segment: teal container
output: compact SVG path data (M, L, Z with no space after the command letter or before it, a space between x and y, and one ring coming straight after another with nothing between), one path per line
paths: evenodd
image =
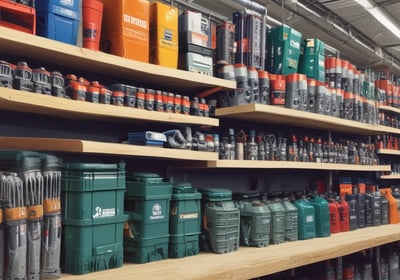
M127 177L127 190L125 194L125 213L129 214L126 232L124 236L124 254L126 261L130 262L141 263L154 261L164 259L168 257L169 230L170 204L172 193L172 184L169 180L165 180L157 174L153 173L134 173Z
M296 206L290 201L288 197L284 197L286 198L283 198L281 203L285 210L285 232L284 237L285 241L294 241L298 240L298 210Z
M302 198L295 200L294 203L298 209L298 213L299 227L298 236L300 240L310 239L316 237L315 212L315 210L312 204L305 198Z
M236 200L235 202L240 211L240 244L244 246L249 246L264 247L269 245L270 236L271 218L271 212L268 206L261 202L257 200L251 201L246 201Z
M232 193L229 189L212 188L208 189L198 189L202 194L202 220L203 218L202 233L200 239L200 246L201 250L214 252L220 254L235 251L239 249L240 216L240 212L232 200Z
M282 204L279 198L275 198L267 201L266 205L270 208L271 214L271 225L270 240L270 244L279 244L284 242L285 240L285 209Z
M134 173L133 175L127 177L127 190L125 194L125 213L130 214L129 224L129 228L134 238L149 238L161 236L169 236L170 201L172 194L172 183L165 180L157 174L153 173Z
M101 218L114 218L124 214L124 196L126 184L125 177L125 164L104 164L82 163L75 163L73 164L64 164L61 175L61 194L62 218L70 220L89 220Z
M312 195L309 200L309 201L314 208L315 210L315 229L316 237L325 237L330 236L331 231L330 230L330 219L329 206L328 201L318 195Z
M267 34L267 64L266 62L267 69L270 73L277 74L287 75L288 74L297 73L299 64L301 42L302 34L296 30L286 25L282 25L277 27L270 29Z
M303 42L303 51L300 56L299 63L298 72L307 75L308 78L314 79L321 82L325 82L325 43L320 40L315 38L305 39Z
M169 236L167 235L165 236L161 236L150 238L124 238L123 247L124 245L124 261L134 263L145 263L162 260L168 258L168 254Z
M127 219L127 215L122 215L112 218L101 218L90 220L85 220L67 219L63 220L62 235L61 264L62 273L81 274L121 267L123 263L123 233L124 225Z
M174 185L173 188L170 211L169 232L170 236L169 253L169 258L179 258L198 254L199 250L199 236L201 232L201 193L196 190L190 183L181 183L183 184Z

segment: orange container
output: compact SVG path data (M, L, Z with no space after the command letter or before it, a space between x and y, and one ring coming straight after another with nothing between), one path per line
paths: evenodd
M148 0L103 0L104 5L103 16L103 22L101 40L101 50L123 57L145 62L149 62L149 13L150 5Z
M150 7L150 62L154 64L165 66L173 68L177 68L178 64L178 8L158 2L153 2Z
M381 194L385 196L388 199L389 203L389 223L391 224L395 224L399 223L399 219L398 200L394 197L393 197L391 188L383 188L385 189L380 189Z
M95 50L99 50L100 42L101 31L103 10L103 3L98 0L83 0L82 5L82 9L83 15L82 13L83 29L83 41L82 43L83 47Z

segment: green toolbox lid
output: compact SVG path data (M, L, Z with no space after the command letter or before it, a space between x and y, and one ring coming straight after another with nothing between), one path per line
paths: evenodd
M237 192L233 193L233 199L236 200L248 200L259 199L260 197L260 192L258 191L248 191L244 192Z
M62 166L62 160L55 155L40 153L41 159L42 171L49 171L60 170Z
M126 197L141 197L147 199L160 199L167 198L171 199L172 189L172 182L166 179L155 173L133 173L126 178Z
M109 170L115 171L119 168L118 164L113 164L93 163L65 163L64 165L63 163L63 168L69 171L111 171Z
M40 159L40 153L33 151L9 150L2 150L0 153L0 169L3 171L22 172L30 170L37 170L41 168Z
M155 173L148 173L140 172L136 172L129 176L129 180L132 181L149 184L154 184L163 183L163 179L159 174Z
M202 195L202 198L205 199L212 201L219 201L224 200L222 201L231 200L232 198L232 191L228 189L220 188L208 188L206 189L199 189L199 191Z
M181 184L174 185L172 191L173 191L172 198L174 200L183 200L194 199L192 200L198 199L198 201L202 197L201 193L196 190L198 189L193 188L191 184L192 183L179 183Z

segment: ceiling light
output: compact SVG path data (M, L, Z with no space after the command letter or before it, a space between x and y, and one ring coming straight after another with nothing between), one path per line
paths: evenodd
M400 29L398 25L390 18L388 16L381 8L371 3L370 0L353 0L356 2L360 5L367 11L388 30L392 32L396 37L400 39Z

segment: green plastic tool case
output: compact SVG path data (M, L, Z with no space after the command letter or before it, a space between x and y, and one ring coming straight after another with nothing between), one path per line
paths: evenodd
M169 219L170 203L172 192L172 183L164 179L157 174L153 173L135 173L127 177L127 188L125 198L125 211L129 216L128 226L129 224L128 234L125 234L124 241L124 257L126 261L137 263L144 263L164 259L168 257L169 232Z
M198 254L199 250L199 235L201 231L201 193L196 190L190 183L183 183L173 186L173 191L171 203L169 233L170 233L169 244L169 258L179 258Z
M74 274L80 274L120 267L123 263L123 229L128 217L124 213L125 171L125 164L71 163L63 166L61 185L62 190L61 197L63 227L61 263L63 272Z

